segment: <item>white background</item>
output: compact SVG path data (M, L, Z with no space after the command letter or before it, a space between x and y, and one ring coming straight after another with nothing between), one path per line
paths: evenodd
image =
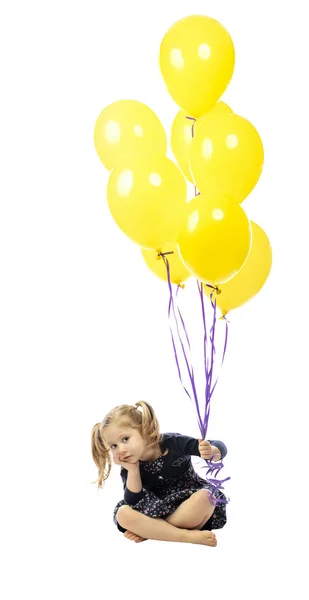
M95 1L11 2L1 3L1 214L0 218L1 352L1 525L3 598L57 599L190 597L194 596L244 599L307 598L305 565L308 533L306 417L308 400L307 369L308 347L307 287L308 225L308 155L307 30L304 2L250 2L243 0L145 2ZM115 225L109 213L105 196L108 175L93 149L94 121L105 106L117 99L130 98L144 102L155 111L168 131L178 108L167 93L157 62L160 43L168 28L180 18L197 12L217 18L229 31L237 51L234 77L222 99L237 113L249 119L259 131L265 147L265 167L259 183L242 207L267 233L273 246L273 269L267 284L255 299L230 315L230 332L227 356L213 400L208 436L221 439L229 446L223 474L232 478L225 488L231 499L226 528L217 532L218 548L150 541L138 545L123 538L112 522L113 507L123 494L117 466L102 493L92 484L97 474L90 452L90 430L115 404L147 399L156 410L163 431L177 431L198 437L194 411L178 380L167 323L167 289L145 266L138 250ZM187 322L196 327L198 322L189 307Z

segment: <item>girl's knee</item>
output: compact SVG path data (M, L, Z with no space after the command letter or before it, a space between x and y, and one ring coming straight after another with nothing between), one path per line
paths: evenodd
M130 520L131 522L134 511L130 506L126 505L122 505L118 510L116 514L116 518L121 527L126 528L128 527L129 522Z
M208 506L213 506L214 501L215 503L215 499L214 497L209 490L206 489L202 489L195 493L194 495L201 503L207 507Z

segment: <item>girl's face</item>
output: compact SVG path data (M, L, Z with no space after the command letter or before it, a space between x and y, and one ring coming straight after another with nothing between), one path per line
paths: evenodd
M142 458L145 451L146 445L139 432L135 429L125 426L118 426L110 425L103 430L103 437L114 457L118 457L120 461L125 460L132 463L136 462Z

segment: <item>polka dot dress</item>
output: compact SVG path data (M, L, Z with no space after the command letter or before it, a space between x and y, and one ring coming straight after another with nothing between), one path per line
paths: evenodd
M193 495L192 494L202 489L207 489L213 494L214 498L227 501L223 493L219 490L211 483L198 476L191 462L189 469L182 475L176 478L163 478L162 471L165 457L161 456L152 462L140 462L141 475L143 471L151 473L155 482L152 492L143 488L144 494L143 498L134 505L129 504L122 500L117 504L114 510L113 521L121 532L127 531L117 522L116 513L120 507L127 504L136 510L150 517L156 517L165 518L174 512L181 503ZM213 514L208 521L201 529L205 530L220 529L226 524L226 503L220 502L216 506Z

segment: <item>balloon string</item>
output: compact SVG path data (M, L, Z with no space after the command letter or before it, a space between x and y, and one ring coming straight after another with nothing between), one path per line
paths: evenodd
M176 326L178 336L181 346L187 369L192 389L193 395L198 417L200 431L202 426L202 420L200 412L195 382L194 370L191 362L191 368L190 368L188 360L182 339L176 315L173 295L173 291L171 282L170 277L170 268L168 260L165 255L165 253L158 253L163 259L167 270L167 274L170 298L169 299L168 312L168 316L170 324L170 328L174 352L180 380L184 389L186 393L189 397L191 401L193 401L190 394L184 385L182 378L181 373L177 351L175 343L173 331L171 325L171 311L173 314ZM186 337L188 342L188 336L186 330L185 331ZM185 327L182 319L182 323L185 330ZM179 291L179 285L178 288ZM190 349L190 343L189 346Z
M176 305L177 307L178 313L182 324L185 335L187 340L188 346L191 352L191 347L189 338L185 325L182 315L179 308L178 304ZM177 298L180 287L178 285L176 292L176 298Z
M204 284L213 289L210 295L211 305L213 309L213 323L209 335L209 339L211 346L211 351L210 366L205 359L207 348L207 334L205 314L203 293L202 284L197 281L201 301L204 329L204 360L206 384L205 393L205 403L206 407L205 412L205 416L203 424L205 435L206 438L210 412L210 401L217 383L219 374L213 387L211 387L214 367L214 357L216 352L215 343L216 308L216 301L213 297L215 293L220 293L219 289L209 284ZM214 473L216 477L224 465L222 461L213 463L211 459L206 461L208 466L206 477L210 473ZM226 351L227 343L228 325L226 321L225 338L222 360L220 369L222 367ZM224 480L208 479L210 481L219 488L223 488L222 483L230 479L230 476ZM207 468L205 465L201 468Z
M224 316L223 319L224 321L225 319L225 338L223 351L222 358L221 362L220 369L222 368L225 357L228 339L228 322ZM218 381L219 375L217 375L216 381L211 390L209 398L210 400L216 387Z
M204 347L203 345L204 353L204 359L205 381L205 396L206 404L204 420L204 424L203 431L202 435L203 439L205 438L207 431L208 418L207 420L206 418L207 404L207 399L209 384L208 364L207 353L207 335L206 318L204 306L204 301L202 288L202 284L197 280L197 283L199 291L201 303L202 312L202 316L204 331Z
M173 313L176 325L178 337L181 344L182 350L185 360L190 380L197 412L200 432L203 439L205 439L207 431L210 411L209 403L211 397L209 392L211 384L211 377L209 378L208 368L205 368L205 373L208 381L207 388L206 407L204 419L201 418L199 403L197 395L193 368L192 363L190 369L179 327L176 312L176 308L178 313L188 346L191 352L191 346L185 323L178 305L177 300L180 286L177 286L176 299L174 302L173 291L170 276L170 267L166 255L172 252L159 254L164 261L166 267L170 298L169 299L168 317L169 317L172 341L178 372L179 378L184 390L192 402L192 398L184 384L182 376L173 332L171 324L171 313ZM214 473L215 478L224 466L222 460L214 463L211 459L206 461L207 466L202 467L208 469L206 475ZM207 332L204 305L202 300L203 312L204 334L204 359L206 362L206 355L205 338L207 341ZM208 479L215 487L222 489L222 484L230 478L224 480ZM217 503L220 501L217 498Z
M205 412L203 424L203 437L205 437L207 433L209 419L210 409L211 387L213 373L215 349L215 334L216 312L216 303L212 301L212 296L215 290L212 285L213 290L211 294L211 303L213 310L213 324L210 331L209 338L207 335L206 314L205 316L204 297L202 283L197 282L201 304L204 333L204 358L205 380ZM208 338L211 346L210 365L207 357L207 346Z
M215 336L216 312L216 300L213 300L214 293L219 294L222 292L218 288L213 286L209 284L204 284L208 287L213 288L210 297L211 303L214 310L214 319L210 334L210 339L212 348L211 361L211 371L206 374L206 379L208 382L207 396L207 400L209 403L212 396L218 381L219 373L215 383L211 389L211 385L213 372L214 361L213 358L216 351L214 342ZM224 315L220 318L225 321L225 338L220 368L221 371L225 357L227 347L228 337L228 321ZM201 294L202 309L203 311L203 299L202 284L199 288L200 296Z

